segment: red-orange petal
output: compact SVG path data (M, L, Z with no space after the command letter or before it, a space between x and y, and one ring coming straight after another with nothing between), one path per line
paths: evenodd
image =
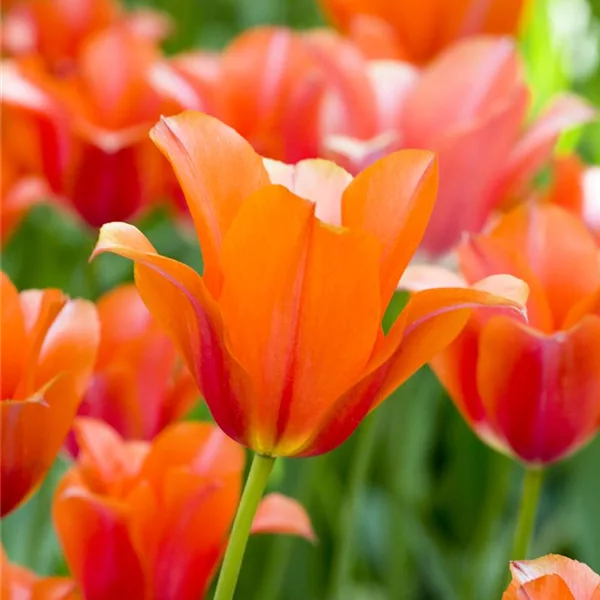
M480 337L477 375L478 389L492 427L520 459L531 464L546 464L562 458L582 445L595 434L600 420L600 317L587 316L571 331L545 335L508 317L496 317L485 326Z
M342 197L342 222L344 226L364 231L374 236L381 243L381 256L380 269L382 309L386 307L403 272L409 263L422 238L434 205L437 189L437 162L431 151L401 150L381 159L360 173L347 188Z
M223 344L221 319L218 307L208 291L202 278L192 269L186 265L158 254L142 233L133 226L122 223L110 223L102 228L93 256L106 252L112 252L130 259L136 263L135 271L136 283L141 296L153 317L166 329L180 349L188 366L220 427L232 438L242 442L246 433L245 421L246 415L238 403L233 384L224 386L224 382L239 381L243 374L229 356ZM236 369L237 381L231 375L231 369Z
M219 255L223 239L243 201L251 193L268 184L269 180L261 159L244 139L231 128L211 116L191 111L185 111L179 115L162 119L151 131L151 138L171 164L184 192L189 209L193 219L202 250L207 284L212 291L218 291L220 284Z
M264 497L259 506L252 524L251 533L257 534L264 533L274 533L296 535L312 542L317 541L308 515L302 505L293 499L277 493L271 493Z

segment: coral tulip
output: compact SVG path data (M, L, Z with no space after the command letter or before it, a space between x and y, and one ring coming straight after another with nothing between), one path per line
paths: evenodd
M535 560L511 562L512 580L510 586L503 595L502 600L600 600L600 576L591 570L587 565L560 555L549 555Z
M77 593L75 584L72 580L62 577L40 577L25 568L9 562L3 550L0 546L0 571L2 575L0 584L1 588L0 597L4 600L79 600L81 596Z
M217 423L230 437L265 456L307 456L327 452L342 443L365 417L398 386L452 340L466 322L470 308L482 305L518 307L519 303L478 289L444 289L415 295L387 335L382 332L382 318L397 283L419 243L434 204L437 182L435 157L426 151L399 151L377 162L354 179L337 165L321 160L305 160L294 167L262 159L240 135L212 117L190 111L160 121L150 136L169 159L182 185L201 245L205 266L203 276L181 263L157 254L148 240L133 226L115 222L102 227L94 255L110 251L135 261L136 284L151 313L174 337ZM505 278L485 282L504 290Z
M104 600L108 598L197 600L205 594L223 553L231 523L239 500L245 454L242 448L230 440L216 427L208 423L190 422L171 425L152 442L125 442L105 423L86 418L78 418L75 426L81 451L78 461L58 485L53 506L54 523L68 564L86 600ZM303 509L291 499L275 494L265 497L254 523L253 532L280 532L314 538L310 523Z
M124 285L109 292L98 300L97 305L101 335L93 377L77 413L104 420L126 439L151 439L170 423L184 415L190 408L199 395L196 385L188 370L183 366L173 343L154 321L140 298L134 285Z
M1 386L0 397L1 419L1 450L0 467L1 485L0 516L4 516L24 501L37 487L52 464L70 428L93 368L99 337L99 326L94 304L83 300L69 300L58 290L29 290L19 294L6 275L1 276Z
M378 135L370 140L353 131L353 121L342 122L337 132L330 127L325 133L324 145L335 160L353 172L357 172L386 152L402 147L430 149L438 153L440 167L440 194L421 247L430 255L442 255L453 247L465 232L479 232L495 209L528 193L536 173L550 161L552 151L560 132L591 120L596 116L595 111L581 99L568 94L557 98L532 122L524 127L529 95L514 41L506 38L477 37L459 42L449 47L434 61L420 72L403 62L375 62L368 68L377 99Z
M525 324L508 316L473 315L461 335L430 364L463 416L481 438L494 447L532 466L539 466L556 461L577 450L595 435L600 425L600 250L582 222L563 209L546 203L522 205L501 218L489 234L474 236L459 247L459 262L467 283L498 272L510 273L526 281L531 289L528 304L529 323ZM421 268L421 287L428 287L426 271ZM432 283L439 275L433 272Z
M1 32L3 52L14 57L34 56L39 57L50 72L59 76L74 68L84 45L94 35L111 26L120 23L129 30L152 40L159 41L170 31L170 22L166 16L154 11L140 10L129 13L124 12L116 0L24 0L11 6L3 17Z
M423 63L432 60L446 47L461 38L478 34L511 35L516 34L527 0L424 0L417 5L406 2L396 2L389 0L323 0L324 8L335 24L348 33L366 55L372 58L390 58L406 60L415 63Z

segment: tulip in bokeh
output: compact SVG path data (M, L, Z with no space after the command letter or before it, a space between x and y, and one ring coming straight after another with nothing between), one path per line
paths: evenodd
M600 250L583 223L563 209L549 204L533 204L522 206L502 217L489 234L472 237L461 245L458 252L461 271L467 283L497 273L510 273L527 282L530 289L528 308L529 323L525 324L507 315L473 314L467 326L458 338L430 364L463 416L481 438L494 447L532 466L554 462L577 450L595 435L600 425ZM421 283L413 275L410 287L427 288L440 277L440 271L432 272L420 267ZM447 285L447 278L458 276L446 274L441 285Z
M125 442L107 424L88 418L78 418L75 426L81 451L77 462L58 485L53 506L54 523L68 564L86 600L105 600L109 598L180 600L198 600L204 596L222 556L240 496L245 456L244 450L209 423L189 422L171 425L151 443L139 441ZM295 502L277 493L265 497L254 520L254 533L286 533L314 539L307 513Z
M112 290L98 300L97 307L100 324L100 341L94 372L77 414L101 419L108 423L125 439L143 439L150 440L171 422L183 416L198 398L199 394L193 378L182 362L173 343L154 321L142 301L134 285L123 285ZM74 440L70 440L70 449L75 450Z
M13 563L9 562L3 549L0 546L0 596L2 600L81 600L73 580L63 577L40 577L29 570Z
M418 3L388 0L321 0L326 12L340 29L348 34L368 58L399 59L414 63L425 63L436 57L443 49L459 39L478 34L515 35L528 0L422 0Z
M0 441L1 517L13 510L35 490L52 464L70 428L93 368L99 337L99 326L94 304L83 300L69 300L58 290L29 290L19 294L7 276L1 273L1 390L0 394L1 422Z
M600 576L586 565L575 560L558 555L548 555L535 560L511 562L512 580L510 586L503 595L502 600L600 600Z
M342 443L365 417L399 385L455 337L466 321L470 308L480 305L515 306L515 302L477 289L445 289L415 295L386 337L382 332L382 318L399 279L417 247L433 207L437 185L434 155L424 151L400 151L378 162L355 178L333 163L320 160L302 161L296 167L262 159L241 136L212 117L191 111L160 121L150 136L169 159L182 185L201 245L205 266L203 276L181 263L158 254L139 230L122 222L104 226L94 253L112 252L135 260L136 284L149 310L176 340L218 425L232 438L262 454L273 456L312 455L327 452Z
M459 42L449 47L434 61L420 72L407 63L388 61L370 63L369 73L377 101L377 136L370 140L357 133L351 120L334 122L323 132L326 153L355 174L378 157L397 148L423 148L437 152L440 166L440 194L421 247L430 255L439 256L453 248L463 233L480 231L492 213L502 205L520 199L529 192L535 176L549 161L560 132L589 121L597 115L591 107L574 95L564 95L556 98L531 122L524 126L529 100L529 93L515 44L508 38L476 37Z

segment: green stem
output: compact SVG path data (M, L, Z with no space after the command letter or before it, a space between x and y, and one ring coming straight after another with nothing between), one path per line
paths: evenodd
M371 415L363 423L356 434L357 438L351 467L349 487L346 500L341 507L338 537L334 554L330 582L330 599L339 600L345 597L344 594L354 560L354 541L356 518L359 506L360 496L364 486L377 438L377 415Z
M525 472L519 515L515 533L512 551L510 558L512 560L519 560L526 559L528 554L530 544L535 524L536 515L539 502L540 495L543 477L543 470L531 468Z
M233 525L231 534L225 554L216 589L214 600L231 600L234 594L244 554L254 517L266 486L276 458L255 454Z

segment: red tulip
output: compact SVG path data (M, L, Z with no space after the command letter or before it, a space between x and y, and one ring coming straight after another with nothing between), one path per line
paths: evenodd
M335 23L353 39L369 58L390 58L406 60L416 63L422 63L432 60L446 47L461 38L478 34L515 35L527 0L424 0L416 4L386 0L322 0L325 10Z
M109 598L180 600L197 600L205 594L226 546L228 533L240 496L245 454L242 448L230 440L215 427L207 423L189 422L171 425L152 442L125 442L106 423L80 417L75 426L81 451L78 461L58 485L53 506L54 523L68 564L86 600L105 600ZM306 513L295 501L276 494L265 498L254 523L253 532L283 532L313 539L313 533Z
M152 130L152 138L169 159L182 185L202 248L205 268L202 277L187 266L159 255L138 229L120 222L103 227L94 255L109 251L135 260L138 290L152 314L173 335L217 423L230 437L260 453L274 456L319 454L335 448L349 436L363 417L458 334L471 307L482 305L515 306L515 302L476 290L450 289L415 296L386 337L380 328L383 316L397 282L419 242L433 205L437 185L435 160L430 152L403 150L380 161L354 179L340 167L322 160L304 161L292 166L261 159L243 138L215 119L199 113L188 112L164 120Z
M503 595L502 600L600 600L600 576L592 571L586 564L558 555L550 555L534 560L511 562L512 580L510 586Z
M474 315L461 335L430 364L463 416L480 437L494 447L534 466L554 462L574 452L594 436L600 425L600 250L582 222L561 208L547 204L524 205L502 217L489 234L476 236L463 243L459 249L460 268L467 283L495 273L511 273L527 282L530 289L528 305L529 323L525 324L508 316ZM421 288L428 285L422 268Z
M199 394L193 379L181 362L174 345L154 321L141 300L134 285L124 285L111 291L99 299L97 305L101 336L94 372L77 414L89 416L104 420L126 439L145 439L150 440L171 422L181 417L189 410ZM77 449L72 443L71 450Z
M75 584L72 580L62 577L39 577L29 570L9 562L2 548L0 548L1 595L1 600L80 600Z
M433 255L440 255L452 248L464 232L479 232L495 209L528 193L535 175L549 160L558 135L566 129L593 119L596 115L593 109L577 97L565 95L554 100L536 120L524 127L529 95L515 45L511 40L504 38L479 37L459 42L449 47L433 62L420 73L403 63L374 63L370 68L372 84L378 99L379 137L371 140L353 132L353 122L347 121L340 127L340 134L358 139L326 137L325 143L334 157L355 173L382 154L401 147L430 149L438 153L440 165L440 195L423 241L423 249Z
M69 300L58 290L29 290L19 294L6 275L1 276L1 313L2 327L0 408L1 412L1 446L0 469L1 484L0 517L13 510L33 493L51 466L70 428L91 373L98 345L99 329L94 304L83 300Z

